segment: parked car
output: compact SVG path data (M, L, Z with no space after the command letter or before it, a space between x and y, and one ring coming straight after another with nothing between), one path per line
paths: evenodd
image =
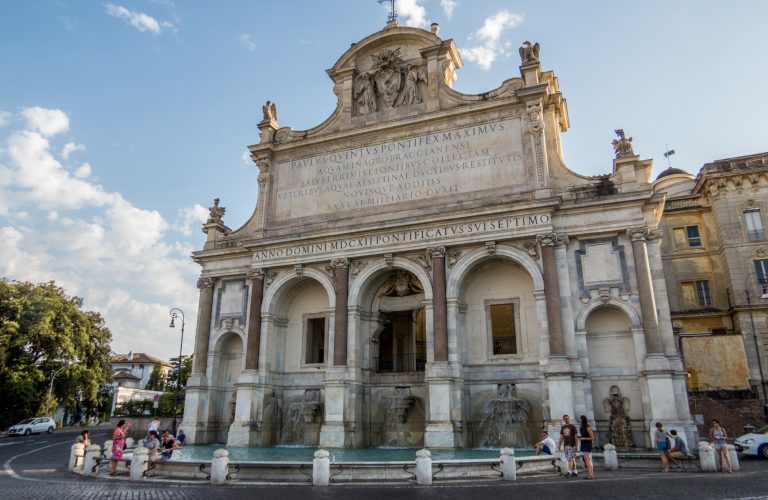
M56 425L55 421L49 417L38 417L36 418L26 419L10 427L8 434L11 435L29 435L33 433L40 433L45 432L49 434L54 432Z
M768 425L757 430L739 437L735 441L735 446L736 450L746 455L750 455L759 456L764 458L768 458Z

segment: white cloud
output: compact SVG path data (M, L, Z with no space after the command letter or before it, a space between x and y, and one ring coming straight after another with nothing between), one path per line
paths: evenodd
M69 119L65 112L58 109L47 109L39 107L24 108L21 114L27 121L29 127L33 130L40 132L43 136L48 137L67 131L69 128Z
M0 111L0 128L1 128L9 124L13 116L13 114L9 112L5 111Z
M398 15L405 18L404 25L412 27L426 27L426 19L427 11L423 6L419 5L418 0L396 0L395 7Z
M486 70L490 69L493 63L497 58L506 54L510 46L510 42L502 42L501 37L504 32L521 24L523 20L523 15L503 10L493 16L486 19L482 27L469 37L470 40L476 40L479 44L464 49L461 51L463 58L476 63L482 68Z
M197 227L206 222L209 217L209 210L201 205L196 203L193 207L186 207L178 210L177 220L173 228L186 236L190 236L193 232L193 227Z
M453 17L454 10L458 3L454 0L440 0L441 7L442 7L447 18L450 19Z
M160 23L155 19L147 14L131 11L124 7L112 4L106 4L105 9L107 14L126 21L129 25L137 29L141 32L146 32L148 31L156 35L161 33L162 29ZM164 22L163 25L170 24Z
M81 144L77 144L73 142L68 142L70 143L66 143L62 149L61 155L64 160L68 159L71 154L78 151L84 151L86 150L85 146Z
M247 34L240 34L239 37L240 43L249 50L253 51L257 49L257 44L251 40L251 35Z
M94 168L84 162L73 175L55 158L47 135L69 129L69 118L61 111L30 107L31 112L22 113L26 120L17 122L26 128L7 129L0 137L0 148L6 149L0 160L0 277L38 282L55 281L70 294L84 298L86 309L102 312L113 335L113 349L117 351L143 351L165 358L172 357L178 348L178 331L167 331L168 309L173 306L183 308L189 325L195 325L197 291L193 285L200 269L189 257L191 250L198 245L185 239L178 241L179 232L169 237L169 229L176 229L156 210L135 206L120 193L107 191L102 187L84 179ZM192 227L207 211L200 204L184 211L187 234L193 234ZM193 338L191 334L185 343L185 354L191 351ZM168 342L168 335L174 335L174 342Z
M253 165L253 161L251 157L251 154L249 150L245 150L241 156L241 160L244 165L252 166Z

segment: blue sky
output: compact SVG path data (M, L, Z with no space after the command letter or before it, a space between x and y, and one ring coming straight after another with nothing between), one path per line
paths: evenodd
M168 330L168 308L178 306L186 312L185 353L192 350L197 299L195 283L199 270L188 255L203 244L200 223L215 196L228 208L224 221L234 229L245 222L255 207L257 169L242 158L247 145L258 142L257 126L265 100L277 101L280 125L302 130L321 123L336 107L331 82L325 72L352 43L384 27L387 9L374 0L185 2L166 0L87 2L37 0L0 3L0 275L14 280L56 281L105 315L117 352L142 351L168 358L178 349L178 330ZM399 0L400 23L428 28L433 20L441 25L440 37L454 39L465 60L454 89L469 93L484 92L519 74L517 49L524 40L540 41L542 68L555 71L570 111L571 129L563 135L564 158L571 169L587 176L611 171L613 129L622 128L634 139L635 153L655 161L655 174L665 169L664 144L676 150L672 165L696 173L704 162L768 150L765 131L768 39L763 33L768 1L523 2L519 1Z

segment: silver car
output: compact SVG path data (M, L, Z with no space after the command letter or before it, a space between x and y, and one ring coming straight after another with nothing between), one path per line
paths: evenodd
M54 432L56 425L55 421L49 417L38 417L36 418L26 419L12 426L7 433L10 435L29 435L33 433L40 433L45 432L49 434Z

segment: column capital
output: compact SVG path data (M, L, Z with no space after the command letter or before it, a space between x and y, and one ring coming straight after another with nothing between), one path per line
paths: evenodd
M529 119L529 131L533 134L541 134L544 130L543 109L541 99L537 99L536 101L528 102L526 108Z
M350 266L350 261L347 257L343 257L341 258L335 258L331 260L331 267L335 269L348 269Z
M212 277L200 277L198 280L196 285L198 289L211 288L213 288L215 284L216 280L216 278Z
M253 269L247 272L246 274L246 278L250 280L256 280L261 279L261 280L265 279L266 273L266 269L262 268L256 268L258 269Z
M561 246L567 244L569 240L568 239L567 235L555 232L548 233L542 234L536 236L536 240L539 245L543 247L548 246Z
M446 249L443 245L438 247L431 247L427 248L427 253L430 257L434 258L435 257L444 257L446 253Z
M662 237L662 232L657 229L651 229L645 226L639 226L627 229L626 233L632 242L641 241L647 241L660 240Z

